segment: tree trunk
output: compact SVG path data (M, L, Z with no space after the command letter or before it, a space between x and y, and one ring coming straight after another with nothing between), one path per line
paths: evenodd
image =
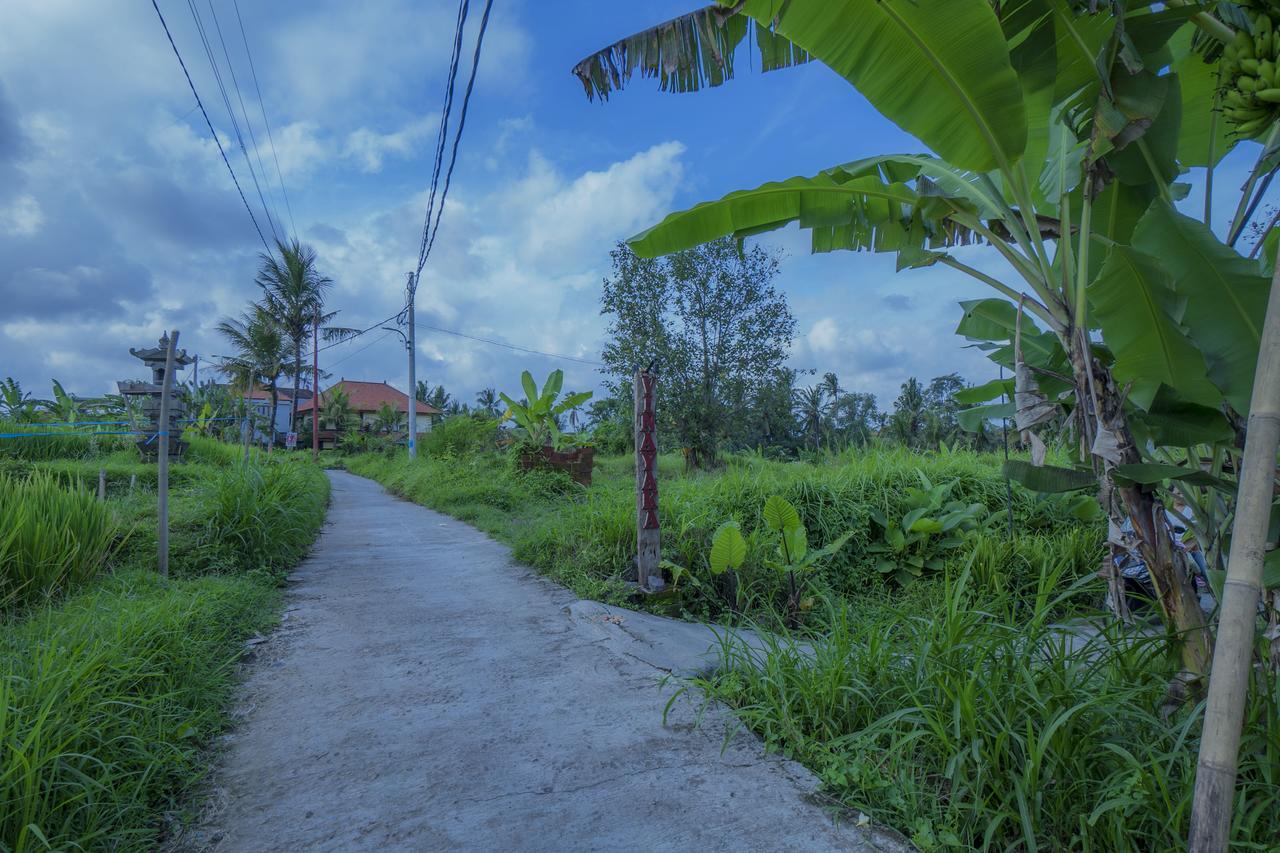
M1080 334L1071 334L1069 347L1082 415L1081 421L1094 453L1095 467L1099 474L1099 493L1114 529L1118 529L1127 518L1132 523L1140 552L1154 585L1170 641L1179 652L1184 672L1178 684L1194 683L1208 672L1212 646L1210 635L1190 576L1175 562L1172 540L1163 506L1149 487L1115 484L1110 476L1116 465L1141 463L1141 455L1133 439L1123 407L1123 395L1116 387L1110 371L1084 352L1085 342ZM1113 594L1123 594L1123 583L1112 583ZM1118 613L1125 613L1124 601L1117 601Z
M1198 763L1191 824L1190 850L1216 853L1227 849L1237 768L1240 736L1256 640L1257 610L1274 489L1277 447L1280 442L1280 284L1280 262L1276 263L1255 373L1244 455L1239 480L1236 509L1219 623L1220 638L1215 652Z

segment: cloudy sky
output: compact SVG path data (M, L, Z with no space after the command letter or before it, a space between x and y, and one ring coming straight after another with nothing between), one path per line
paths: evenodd
M725 87L689 95L661 94L651 81L638 82L605 105L588 102L569 68L593 49L696 6L694 0L601 5L597 0L497 0L448 205L418 299L420 323L592 361L604 343L598 298L611 246L676 209L731 191L873 154L922 150L920 144L877 115L847 84L819 65L764 75L746 73ZM0 271L0 370L43 397L54 377L82 395L114 391L114 380L140 373L127 348L152 343L164 328L180 328L185 349L209 359L227 351L213 325L256 295L252 279L261 245L149 2L91 3L80 0L6 0L0 10ZM448 0L239 0L275 149L269 149L232 0L195 0L211 40L216 14L265 164L262 192L285 230L314 245L335 285L331 300L343 325L364 327L396 312L417 253L456 4ZM907 375L925 378L956 370L974 382L989 379L993 368L952 334L961 300L986 295L980 285L943 269L894 274L892 257L842 253L810 257L805 235L793 229L762 238L785 253L780 281L799 323L791 361L796 368L838 372L846 388L874 392L887 408ZM563 366L570 388L598 387L593 368L425 330L420 339L419 375L469 401L485 385L513 391L524 366L539 374ZM187 2L161 0L160 6L264 232L271 236ZM338 376L406 384L407 370L398 337L379 332L322 353L322 367ZM1245 170L1244 157L1233 157L1216 185L1226 198ZM218 40L212 44L234 106L240 111ZM995 264L987 249L967 248L970 264ZM287 209L275 173L277 157L288 197Z

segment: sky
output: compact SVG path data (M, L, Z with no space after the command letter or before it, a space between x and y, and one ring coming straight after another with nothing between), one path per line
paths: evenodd
M607 103L589 102L570 68L588 52L699 5L693 0L651 0L643 4L602 4L595 0L496 0L447 205L417 298L419 324L589 361L597 360L607 332L598 302L612 247L671 212L726 193L879 153L924 151L920 143L880 116L845 82L819 63L764 75L749 70L724 87L680 95L660 92L655 81L638 79ZM0 269L0 371L43 398L54 378L82 396L115 392L115 381L144 373L128 348L153 345L164 329L181 329L181 345L207 368L228 349L214 327L258 295L253 279L262 245L150 3L6 0L0 14ZM329 299L339 325L363 328L394 314L403 303L404 276L416 265L456 10L453 0L240 0L239 7L275 149L270 148L232 0L196 0L237 116L240 106L212 20L216 14L258 147L244 137L278 230L313 246L334 286ZM793 227L758 238L784 256L777 281L798 321L791 361L805 384L833 370L847 389L875 393L886 410L908 375L926 379L954 371L974 383L992 379L996 368L954 334L962 300L989 296L983 285L946 268L895 273L892 256L843 253L809 256L807 234ZM421 328L417 375L468 403L483 386L516 393L523 368L540 377L562 367L569 389L599 389L603 377L589 364L521 352ZM187 2L160 0L160 8L267 240L272 234ZM321 368L338 377L407 385L407 359L398 335L380 330L321 353ZM1251 164L1237 151L1218 173L1214 194L1221 212ZM999 261L988 247L967 247L965 262L997 270Z

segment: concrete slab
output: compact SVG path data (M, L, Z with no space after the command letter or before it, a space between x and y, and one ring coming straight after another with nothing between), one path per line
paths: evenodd
M679 681L660 684L666 671L693 672L710 664L696 646L715 642L714 630L574 601L566 591L512 561L508 549L467 525L388 495L377 483L333 471L333 505L316 552L292 577L287 618L270 641L261 645L243 692L241 714L215 778L220 808L182 842L186 848L232 851L371 850L740 850L853 851L906 849L895 836L836 819L816 795L817 778L796 763L764 754L758 739L733 727L728 712L713 705L696 721L700 697L685 693L663 726L662 710ZM664 638L679 629L685 641Z

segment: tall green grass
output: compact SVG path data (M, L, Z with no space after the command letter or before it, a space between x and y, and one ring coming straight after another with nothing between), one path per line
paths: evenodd
M75 483L67 484L48 472L34 472L25 478L0 473L0 610L50 597L66 589L80 587L101 571L122 541L122 532L114 513L91 492Z
M20 424L10 421L0 420L0 435L21 434L26 437L0 438L0 458L33 460L74 459L91 458L116 451L131 443L132 437L98 434L88 430L119 431L124 427L75 428L34 424Z
M723 701L770 746L805 762L821 776L827 789L844 803L906 832L921 849L1144 851L1183 849L1189 814L1203 706L1185 708L1167 720L1160 711L1173 670L1164 655L1163 638L1126 637L1111 627L1056 627L1054 616L1082 594L1083 581L1069 583L1070 564L1046 566L1029 599L1010 594L974 593L966 570L932 609L887 605L856 609L836 600L808 634L768 635L762 653L726 639L720 674L700 682L710 696ZM1280 680L1262 668L1255 673L1233 828L1233 849L1274 850L1280 835Z
M999 515L1000 529L1011 506L1018 535L1016 553L996 553L994 534L985 545L992 570L983 577L998 588L1034 583L1040 561L1068 557L1084 572L1094 570L1102 554L1102 530L1085 527L1056 505L1016 488L1011 496L995 456L961 452L924 455L900 449L875 449L831 457L821 463L777 462L754 455L736 456L716 472L686 474L678 457L659 458L663 556L696 572L706 572L710 538L721 523L734 517L747 533L761 529L760 509L770 495L781 495L798 508L812 543L824 543L853 531L849 544L821 566L809 582L819 590L850 598L896 590L875 570L878 556L866 548L878 534L870 519L873 511L900 518L908 490L919 486L918 471L936 483L950 483L953 499L980 503ZM621 600L629 593L622 582L635 553L634 464L631 456L601 457L590 489L519 473L498 453L456 453L451 449L410 463L405 456L365 455L348 459L348 470L377 480L398 494L468 521L512 544L517 558L541 570L587 597ZM741 573L742 594L765 605L783 593L780 575L763 567L769 548L768 536L748 536L749 553ZM687 588L682 605L691 615L734 619L723 600Z
M207 769L202 751L223 725L234 685L233 668L246 637L267 627L274 617L279 594L263 580L220 578L165 582L150 572L137 571L118 576L62 605L38 611L23 622L0 626L0 850L138 850L152 848L162 828L158 816L172 809Z

